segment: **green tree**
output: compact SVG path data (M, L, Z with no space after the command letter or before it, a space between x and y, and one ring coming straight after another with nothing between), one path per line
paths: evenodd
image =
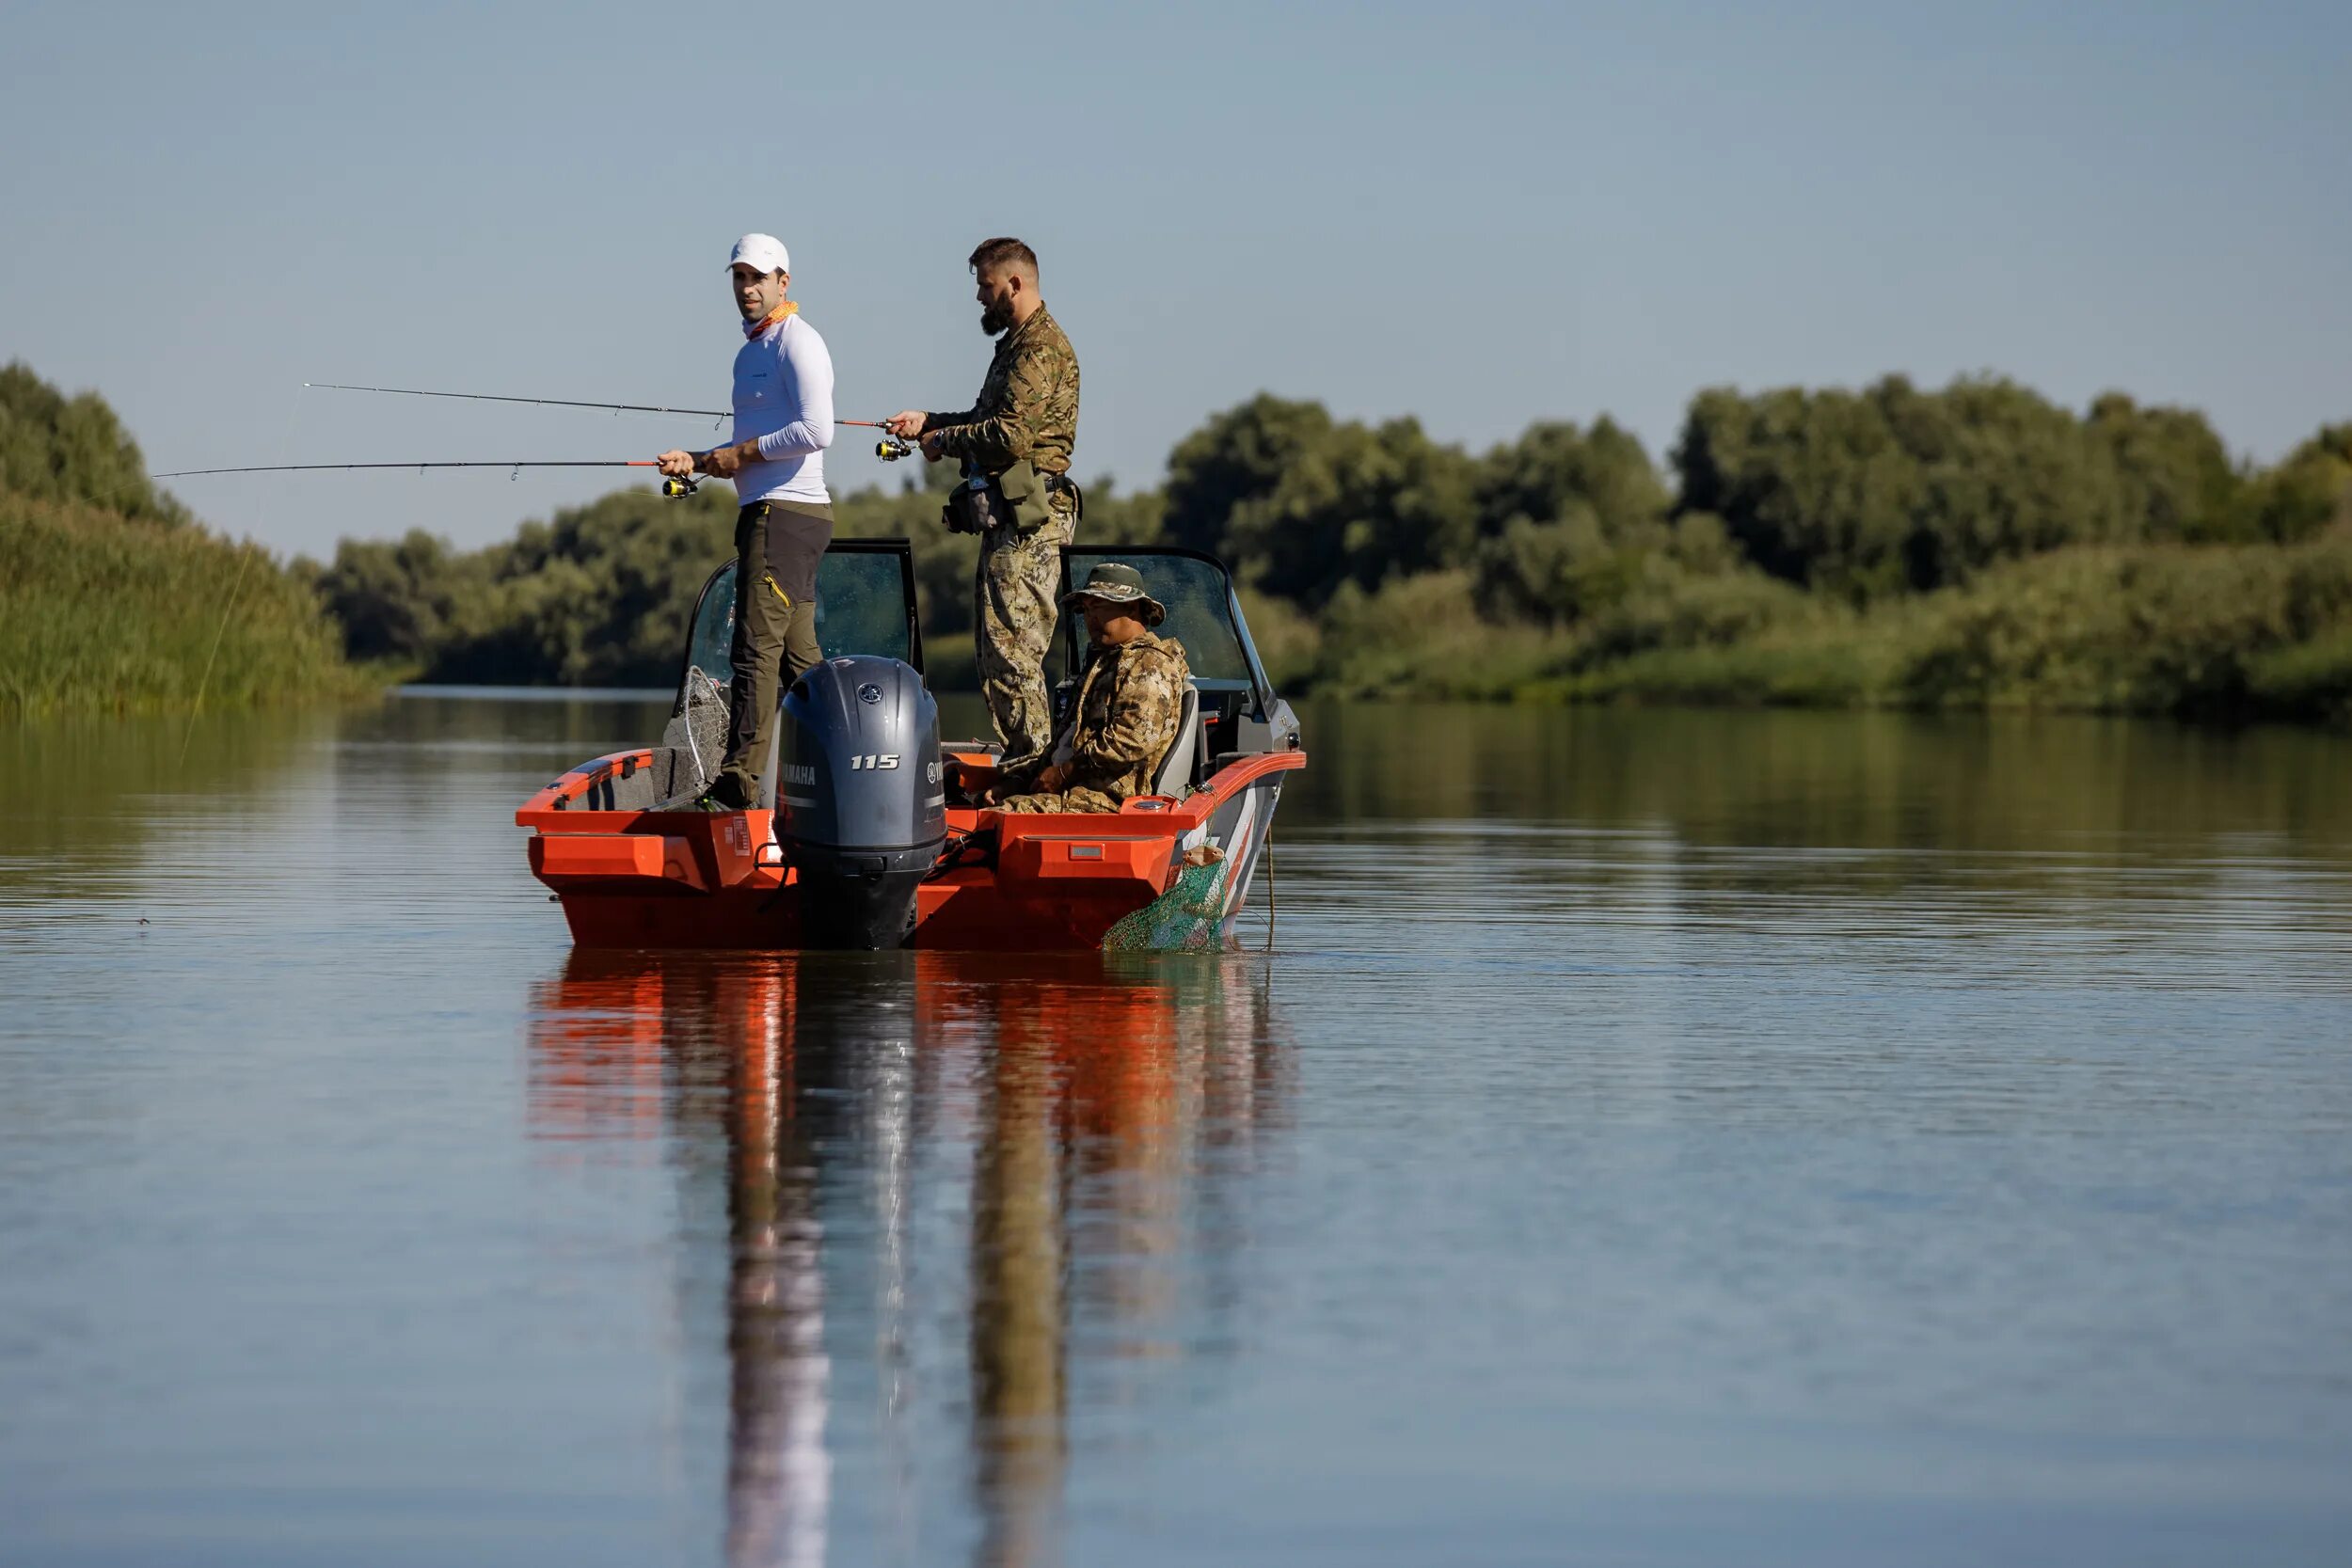
M1356 421L1336 424L1319 404L1261 397L1216 416L1179 444L1170 458L1163 535L1170 542L1218 553L1253 587L1319 609L1344 581L1371 590L1389 578L1414 575L1464 560L1477 530L1477 466L1457 448L1430 441L1416 420L1400 419L1372 428Z
M1263 392L1247 403L1213 416L1171 451L1166 485L1166 533L1168 543L1219 554L1224 551L1230 521L1239 506L1269 497L1292 467L1330 438L1334 421L1318 403L1284 400Z
M2106 442L2125 488L2124 506L2142 520L2137 535L2152 541L2217 542L2238 536L2244 513L2245 479L2230 460L2224 444L2201 412L2174 407L2141 407L2122 392L2108 392L2094 401L2087 418L2093 437Z
M1989 564L2072 544L2133 541L2150 534L2160 497L2169 529L2206 507L2194 432L2166 411L2111 410L2108 425L2099 430L2017 384L1998 378L1961 379L1940 393L1922 393L1902 377L1889 377L1860 393L1784 388L1750 397L1719 388L1694 398L1673 457L1680 485L1679 509L1717 514L1751 561L1773 575L1855 600L1958 583ZM2132 453L2134 482L2127 483L2119 449Z
M316 587L331 617L341 626L345 653L353 658L429 661L460 624L466 574L446 541L417 529L398 541L341 540L332 562L317 574Z
M2245 490L2240 502L2241 534L2247 538L2286 544L2306 540L2331 527L2352 531L2352 422L2325 426L2297 447L2278 467L2257 475Z
M1483 461L1476 483L1478 531L1483 537L1502 534L1516 519L1539 524L1565 520L1575 508L1588 514L1607 540L1624 543L1637 538L1665 516L1671 499L1659 473L1638 438L1604 416L1586 432L1572 422L1537 422L1513 442L1496 447Z
M87 502L128 518L176 525L189 521L188 512L150 480L142 454L109 405L93 392L69 398L20 361L11 361L0 371L0 488L38 500Z
M499 625L445 653L436 669L442 678L484 678L475 668L506 669L516 655L527 655L545 678L570 685L666 685L675 678L677 657L702 581L732 552L733 499L707 488L685 500L666 500L645 488L611 494L582 507L559 511L548 523L526 523L512 542L485 552Z

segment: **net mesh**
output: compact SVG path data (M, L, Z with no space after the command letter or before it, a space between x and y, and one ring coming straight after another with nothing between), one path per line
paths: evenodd
M1209 951L1221 944L1227 876L1232 861L1228 857L1209 864L1185 867L1170 889L1152 903L1118 921L1105 935L1102 947L1109 951Z
M684 711L672 717L662 733L661 745L676 749L679 763L670 794L675 797L699 794L714 778L723 758L729 713L726 689L699 666L689 669L685 685L686 700Z

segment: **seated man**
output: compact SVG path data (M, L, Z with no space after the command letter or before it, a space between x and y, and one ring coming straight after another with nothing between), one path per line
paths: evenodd
M1041 767L1009 774L982 799L1002 811L1021 813L1113 813L1130 797L1152 793L1155 774L1176 738L1190 671L1182 643L1158 638L1149 629L1165 620L1165 608L1147 594L1135 567L1106 562L1093 568L1084 585L1065 597L1062 607L1083 611L1094 653L1080 682L1071 720Z

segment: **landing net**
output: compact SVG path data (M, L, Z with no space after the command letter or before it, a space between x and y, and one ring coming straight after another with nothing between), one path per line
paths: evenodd
M1173 886L1156 900L1122 918L1106 932L1102 947L1107 951L1203 951L1216 949L1222 939L1221 916L1226 898L1226 875L1232 863L1230 856L1206 865L1191 866L1182 871Z

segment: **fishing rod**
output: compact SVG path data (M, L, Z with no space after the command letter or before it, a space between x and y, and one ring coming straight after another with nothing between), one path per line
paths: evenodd
M442 468L510 468L510 480L517 479L523 467L660 467L658 460L592 460L466 461L329 463L232 467L172 471L151 475L152 479L245 473L357 470L361 469L422 471ZM696 476L668 476L662 481L661 495L677 499L694 493L702 480Z
M595 409L614 412L640 412L712 418L723 421L729 417L729 411L504 395L478 394L453 391L306 382L304 388L437 398ZM913 456L916 449L912 442L893 435L876 443L875 454L886 462ZM837 419L837 425L885 430L884 422Z
M373 393L597 409L617 412L639 412L727 419L728 411L658 405L646 405L436 390L306 382L305 388L348 390Z

